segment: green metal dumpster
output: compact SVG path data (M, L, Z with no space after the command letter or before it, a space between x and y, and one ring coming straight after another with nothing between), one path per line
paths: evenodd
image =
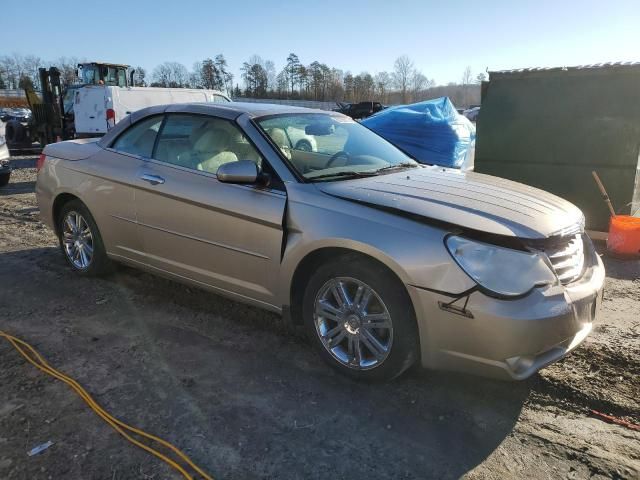
M574 203L585 212L587 228L604 232L608 229L609 213L591 176L591 171L595 170L601 178L618 213L625 214L636 212L640 205L640 64L606 64L569 68L537 69L491 72L482 89L482 105L477 124L475 171L511 179L549 191Z

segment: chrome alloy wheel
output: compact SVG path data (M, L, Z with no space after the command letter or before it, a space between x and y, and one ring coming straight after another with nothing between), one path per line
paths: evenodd
M354 278L341 277L329 280L323 286L316 297L314 307L314 322L317 334L325 348L338 362L352 369L361 370L370 369L380 365L389 355L393 339L393 328L390 314L380 296L368 285Z
M91 263L93 256L93 237L89 225L82 215L74 211L70 211L66 215L63 222L62 241L63 247L68 259L77 269L84 270L88 268Z

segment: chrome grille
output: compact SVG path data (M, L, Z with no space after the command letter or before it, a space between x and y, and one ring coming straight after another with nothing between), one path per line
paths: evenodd
M562 284L568 284L578 279L582 274L585 261L584 243L581 233L571 237L567 241L544 249L549 259L558 278Z

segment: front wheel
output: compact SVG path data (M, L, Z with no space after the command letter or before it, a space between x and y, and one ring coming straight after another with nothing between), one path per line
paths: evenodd
M300 140L296 145L296 150L308 152L312 152L313 150L312 146L310 142L306 140Z
M418 358L418 335L415 316L410 299L402 283L384 267L356 256L347 255L317 269L310 279L304 294L303 313L308 332L325 361L342 373L357 379L370 380L390 380L399 375L413 364Z

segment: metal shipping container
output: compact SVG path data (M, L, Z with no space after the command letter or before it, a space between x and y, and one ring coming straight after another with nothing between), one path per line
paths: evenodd
M636 212L640 206L640 64L608 64L566 68L536 69L490 72L489 81L484 83L482 90L482 105L477 125L475 171L499 176L541 188L571 201L584 211L588 229L607 231L609 213L591 176L592 169L598 172L618 213L625 214Z

